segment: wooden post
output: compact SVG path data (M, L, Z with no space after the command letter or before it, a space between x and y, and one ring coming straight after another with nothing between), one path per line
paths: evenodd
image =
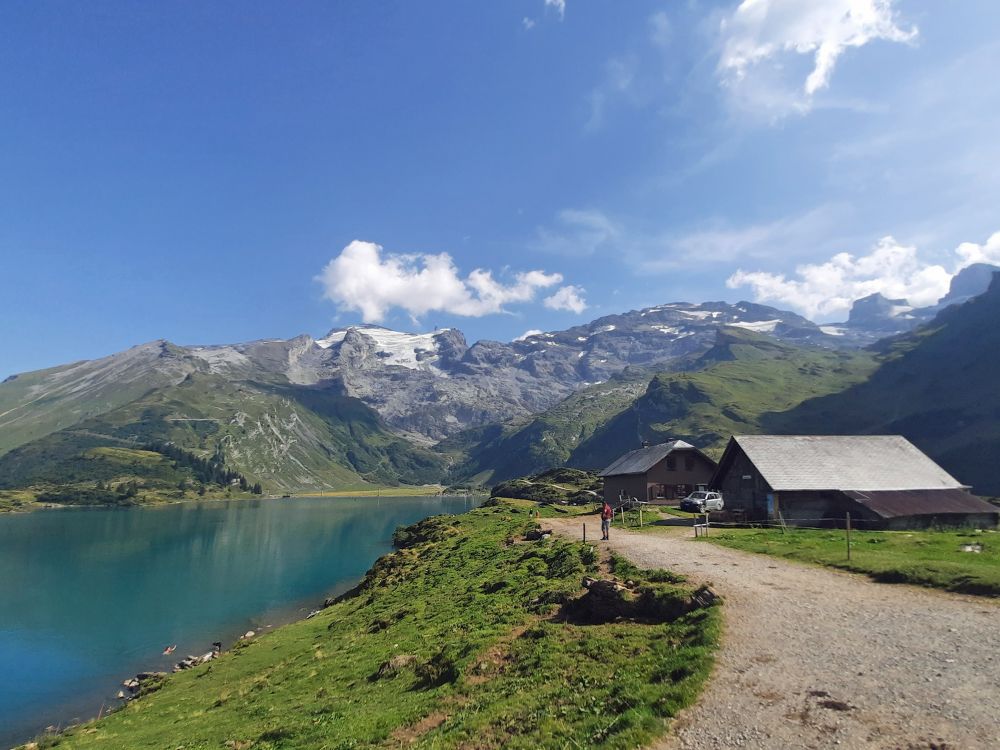
M707 511L706 512L704 517L705 519L705 536L709 536L709 515Z
M586 525L584 521L583 526L583 541L586 542Z
M642 506L640 503L639 510L639 527L641 528L643 524L642 515Z
M850 514L851 513L847 512L846 517L846 534L847 556L847 560L850 561L851 559L851 519Z

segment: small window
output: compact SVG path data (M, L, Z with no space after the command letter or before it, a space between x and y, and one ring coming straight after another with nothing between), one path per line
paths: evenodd
M668 456L666 460L666 466L667 470L672 471L676 469L676 458L673 456Z
M689 471L693 470L695 464L693 456L687 456L685 459L685 470Z

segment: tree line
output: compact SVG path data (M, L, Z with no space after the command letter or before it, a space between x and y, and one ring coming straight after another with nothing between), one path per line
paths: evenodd
M262 494L263 490L260 482L250 483L245 476L225 466L225 457L220 445L210 458L205 458L169 442L154 442L144 447L148 450L159 453L170 459L176 468L188 468L200 484L198 494L205 494L205 485L215 484L221 487L227 487L237 483L242 491L248 491L254 494ZM179 489L187 489L186 480L180 480L184 486Z

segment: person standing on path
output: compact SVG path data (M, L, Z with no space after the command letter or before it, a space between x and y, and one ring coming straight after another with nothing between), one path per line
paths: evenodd
M613 511L609 504L605 499L601 512L601 520L602 540L609 540L609 533Z

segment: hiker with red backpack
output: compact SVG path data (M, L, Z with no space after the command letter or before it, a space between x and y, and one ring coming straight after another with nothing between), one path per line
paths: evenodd
M609 532L613 515L613 510L609 504L605 499L601 512L601 520L602 540L609 540Z

